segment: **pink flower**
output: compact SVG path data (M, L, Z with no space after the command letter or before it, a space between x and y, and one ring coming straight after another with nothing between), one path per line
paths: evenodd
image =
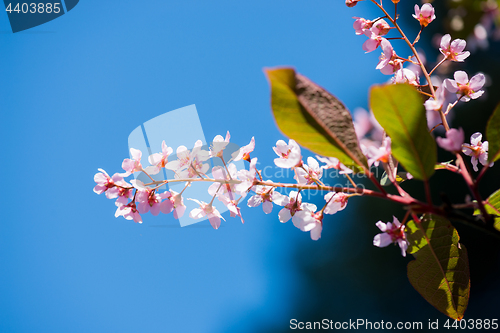
M117 197L119 198L115 201L115 205L119 207L120 206L126 205L133 196L134 188L134 187L126 182L122 179L123 180L118 180L115 182L115 186L112 190L116 190L116 196L113 195L113 197Z
M169 147L165 144L165 140L162 143L162 153L157 153L150 155L148 159L151 165L152 166L147 168L147 172L152 175L159 173L160 169L165 167L168 162L168 156L173 153L173 148Z
M275 202L277 204L284 207L280 211L278 215L280 223L284 223L291 219L295 214L296 212L304 210L309 211L316 211L317 208L316 205L308 203L303 203L301 193L296 191L291 191L289 196L284 196Z
M133 198L133 187L129 184L124 181L121 181L119 188L117 185L116 189L118 190L118 198L115 202L115 205L119 207L127 204L129 199Z
M248 207L258 207L262 202L264 214L270 214L273 208L272 202L276 201L281 202L284 196L281 193L274 191L274 188L270 186L256 185L251 189L257 194L251 197L250 197L247 203Z
M229 198L226 196L223 196L219 197L220 201L227 207L230 212L230 216L232 217L239 216L241 220L242 223L244 223L244 220L241 214L241 210L238 206L238 202L237 200L233 200Z
M356 19L354 23L353 22L353 27L355 30L356 35L362 35L368 30L372 27L373 22L369 20L367 20L363 18L353 17Z
M436 127L437 126L437 125L441 124L441 118L438 112L431 110L426 110L427 124L429 129L431 129L435 127L437 128L436 129L436 130L440 130L444 128L444 127Z
M470 49L474 51L478 49L485 50L489 48L488 34L488 30L493 30L491 29L487 29L483 23L479 23L475 25L472 35L469 35L468 41ZM498 31L498 27L494 33L493 39L498 39L499 29ZM498 15L494 13L493 17L497 17Z
M356 134L359 140L363 139L372 129L373 127L371 122L369 113L365 110L361 108L358 108L354 110L353 119L354 117L353 122Z
M396 53L395 53L391 44L386 38L381 41L381 47L383 51L382 55L379 58L379 62L375 69L380 69L382 73L386 75L392 75L396 72L402 68L402 60L398 59Z
M144 214L151 211L152 215L157 216L161 212L165 214L170 213L173 209L173 205L169 199L171 196L170 192L166 191L163 193L159 194L154 191L139 191L136 197L139 204L137 207L139 213Z
M142 171L142 167L141 162L142 152L139 150L132 148L130 148L130 154L132 158L133 159L125 159L122 164L122 168L126 171L126 176L127 176L135 172Z
M402 254L405 258L408 245L406 234L404 230L405 226L401 224L397 218L393 216L393 223L389 222L385 224L381 221L377 222L376 225L382 232L382 233L376 235L373 240L373 245L380 247L385 247L392 243L397 243L401 249Z
M435 11L432 5L428 3L424 3L420 9L417 4L416 6L415 4L415 12L412 16L419 21L421 26L425 27L430 23L436 18L435 13Z
M220 166L215 166L212 170L212 174L215 179L220 180L225 180L229 181L225 183L215 182L210 185L208 189L208 193L212 196L216 196L219 198L225 196L230 200L234 199L235 194L240 194L235 188L235 184L230 183L230 181L237 178L237 169L234 163L230 163L227 168L230 174L228 174L225 168Z
M362 108L358 108L354 110L354 126L358 140L362 141L369 133L372 140L376 141L381 142L383 137L383 129L374 117L373 112L368 112Z
M132 220L137 223L142 223L142 219L136 207L135 201L134 203L133 201L126 205L124 205L118 206L118 207L115 213L115 217L122 216L126 219L128 220Z
M213 140L211 148L211 156L213 157L217 157L222 158L223 156L223 151L229 142L230 138L230 135L229 130L226 135L225 140L221 135L217 135Z
M205 174L209 169L209 164L205 164L196 157L192 160L192 161L190 166L185 170L180 172L179 174L179 178L196 178L201 174Z
M321 211L316 213L312 211L303 210L298 212L292 217L292 221L295 226L301 230L305 232L310 231L310 235L312 240L317 240L321 237L323 213Z
M445 79L443 84L447 90L453 93L456 93L458 99L461 99L466 102L472 99L477 99L485 92L481 89L485 83L485 78L484 74L479 73L472 77L469 82L467 73L463 71L456 71L454 74L454 80L449 79Z
M353 7L357 5L357 1L358 2L363 0L346 0L345 3L347 7Z
M302 161L301 152L299 145L291 138L288 145L282 140L278 140L275 147L273 147L274 152L280 157L275 159L274 160L275 165L281 168L292 168L300 165Z
M118 197L119 193L118 187L115 185L123 182L123 178L121 174L116 173L111 177L102 169L98 168L100 172L95 174L94 180L97 184L93 189L95 193L100 194L104 192L107 198L110 199Z
M450 129L450 130L446 132L446 138L438 137L436 139L438 145L442 148L448 151L453 152L460 152L462 148L462 145L464 141L464 133L462 128L458 129L460 130L454 129Z
M172 190L170 190L171 195L169 198L172 204L174 211L174 219L178 219L182 217L186 209L186 206L184 205L182 195Z
M424 104L426 111L437 111L441 110L445 101L445 93L446 91L443 85L440 85L436 91L435 90L436 99L432 98L432 97L425 101Z
M371 52L378 48L378 47L385 38L382 37L374 33L370 30L366 30L364 33L369 39L364 42L362 46L362 49L367 53Z
M176 178L193 178L198 177L198 174L203 174L207 172L209 168L208 164L202 163L210 158L210 153L207 151L201 149L203 145L202 140L197 140L191 152L184 146L179 146L177 149L177 155L178 159L174 161L168 162L165 167L168 169L173 170L176 174Z
M252 137L251 142L247 145L241 148L237 151L232 154L232 157L233 161L245 160L249 162L251 161L250 158L250 153L254 151L255 145L255 141L254 137Z
M440 52L448 59L458 62L462 62L470 55L470 51L463 51L466 45L466 41L461 39L457 39L453 40L450 45L451 37L448 33L442 37L440 44Z
M375 35L379 36L383 36L387 34L390 30L391 29L389 25L385 20L381 19L375 22L370 29Z
M324 199L327 203L326 208L325 206L324 213L327 214L334 214L339 211L343 210L346 206L348 201L349 196L344 193L340 192L328 192L324 197Z
M210 158L210 153L207 151L201 149L203 145L202 141L199 140L195 142L194 148L190 151L184 146L178 146L176 153L178 159L174 161L168 162L165 167L170 170L172 170L177 173L189 169L186 173L191 174L195 174L193 168L198 169L200 168L208 170L209 167L207 163L206 166L201 164ZM180 177L180 174L176 175Z
M168 162L165 167L170 170L172 170L175 172L179 171L187 167L188 167L191 162L191 157L190 153L191 153L185 146L181 145L176 150L177 160Z
M373 165L378 166L380 161L384 163L388 163L389 159L391 156L391 141L390 137L387 137L383 140L381 148L376 148L373 146L371 146L365 149L367 150L365 154L368 158L368 163L371 167L373 163Z
M326 165L320 167L323 169L330 169L332 168L338 170L342 170L338 173L341 174L346 174L353 173L353 171L341 163L340 164L340 160L334 157L323 157L316 155L316 158L320 161L324 163L326 163Z
M237 178L242 181L241 183L234 185L234 189L239 193L243 194L247 192L253 185L256 178L256 168L257 158L253 158L250 163L250 165L249 170L239 170L237 174Z
M189 199L199 204L201 208L196 208L191 211L189 215L191 218L198 219L207 216L211 225L214 229L218 229L221 223L221 219L225 221L225 220L216 208L210 204L194 199Z
M482 134L477 132L472 135L470 139L472 145L464 144L462 146L462 152L466 155L471 156L471 162L473 166L474 171L478 172L478 161L484 166L488 165L488 149L489 145L488 141L481 142ZM492 162L489 166L493 166Z
M300 168L296 168L296 174L293 178L297 180L298 184L304 184L309 185L314 183L322 177L323 169L319 167L319 163L312 157L308 157L307 162L309 164L302 164L304 169Z
M402 68L395 73L395 77L392 79L393 83L407 83L413 85L419 85L419 79L415 72L411 71L411 70L406 68Z

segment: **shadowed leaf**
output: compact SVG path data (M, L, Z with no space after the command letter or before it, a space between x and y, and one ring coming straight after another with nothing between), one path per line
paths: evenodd
M485 202L484 206L488 214L493 215L495 220L494 224L494 228L500 231L500 190L498 190L492 194ZM481 210L477 209L474 211L474 215L479 215Z
M342 103L335 97L319 86L290 68L265 69L271 88L271 106L278 127L286 136L294 140L302 146L320 155L339 158L340 162L357 172L367 168L367 162L359 146L350 113Z
M488 122L486 130L486 136L489 143L489 147L488 158L489 162L494 162L500 158L500 103L494 111Z
M414 178L422 180L428 180L433 173L436 162L436 146L435 141L428 130L426 116L419 93L409 85L405 84L398 84L396 85L388 85L376 86L371 89L370 105L377 120L391 138L392 144L392 152L394 156L401 164Z
M470 288L470 281L467 251L464 245L459 243L459 236L456 230L447 219L436 215L425 214L420 223L409 221L406 228L409 244L408 253L413 254L416 259L410 262L407 267L409 280L413 287L432 305L441 312L454 319L462 319L468 303Z

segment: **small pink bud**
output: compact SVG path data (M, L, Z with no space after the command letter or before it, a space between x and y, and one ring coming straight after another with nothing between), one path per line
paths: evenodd
M353 7L357 5L357 1L358 2L362 0L346 0L345 3L347 7Z
M457 152L461 151L463 142L464 142L464 133L462 128L458 129L460 130L454 129L450 129L450 130L446 132L446 138L438 137L436 140L438 145L442 148L448 151L453 152Z
M434 9L432 5L428 3L424 3L420 9L417 4L416 6L415 4L415 12L412 16L419 21L421 26L425 27L435 19L436 17L434 13Z

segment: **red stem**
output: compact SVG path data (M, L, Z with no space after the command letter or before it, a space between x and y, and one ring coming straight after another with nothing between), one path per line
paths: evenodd
M473 196L477 201L479 209L485 221L490 217L485 208L479 192L476 185L471 176L467 166L462 157L460 153L457 153L456 156L460 166L460 172L462 175Z

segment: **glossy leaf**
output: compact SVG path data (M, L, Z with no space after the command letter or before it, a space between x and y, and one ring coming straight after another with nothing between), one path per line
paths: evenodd
M441 312L454 319L462 319L468 303L470 288L470 281L467 251L464 245L459 243L459 236L456 230L447 219L436 215L425 214L420 223L409 221L406 228L409 244L408 253L413 254L416 259L409 263L407 269L410 282L417 291L432 305Z
M394 156L408 172L410 172L414 178L422 180L428 180L433 173L436 162L436 146L435 141L429 132L427 125L426 114L419 93L413 88L406 84L398 84L396 85L386 85L376 86L371 89L370 105L377 120L391 138L392 144L392 152Z
M493 215L495 220L494 224L494 228L500 231L500 190L498 190L492 194L485 202L485 208L488 214ZM474 211L474 215L479 215L481 210L477 209Z
M489 162L494 162L500 158L500 103L494 111L488 122L486 130L486 135L489 145L488 158Z
M319 86L290 68L265 69L271 88L271 106L278 127L286 136L294 140L302 146L320 155L339 158L340 162L357 172L367 167L367 161L360 148L353 124L351 115L344 105L335 97Z

